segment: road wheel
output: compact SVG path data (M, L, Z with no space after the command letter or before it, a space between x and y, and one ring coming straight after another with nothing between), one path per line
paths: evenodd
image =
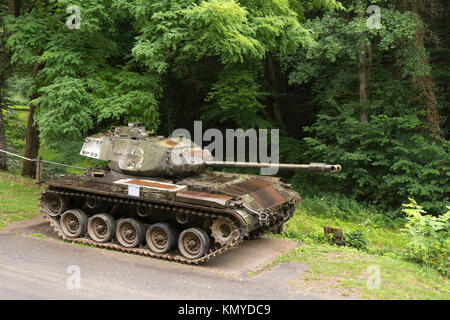
M209 249L210 240L205 231L199 228L188 228L183 231L178 238L178 248L181 254L185 257L189 259L197 259L203 257Z
M107 214L98 214L89 218L87 229L89 236L95 241L100 243L104 243L110 241L114 234L116 228L116 224L114 219L111 215Z
M181 224L186 224L189 220L188 214L184 212L177 212L176 215L176 221Z
M154 252L162 254L162 253L166 253L172 248L175 243L176 239L176 233L168 224L164 223L159 223L152 225L147 229L146 236L146 241L150 249Z
M118 220L116 230L116 236L119 243L123 246L128 248L132 248L138 246L142 241L144 237L144 228L142 224L138 221L132 218L122 219Z
M71 238L76 238L80 236L85 234L87 225L87 217L85 213L81 210L77 209L69 209L64 212L61 217L60 221L60 225L62 230L65 235Z
M151 209L147 206L142 205L138 205L136 208L136 211L137 215L143 218L148 217L151 213Z
M67 202L65 198L59 195L50 193L45 196L44 201L44 206L46 213L50 215L51 216L55 217L63 213L67 208Z
M97 209L97 210L103 207L104 205L103 201L95 198L87 198L85 202L85 206L89 209L93 210Z

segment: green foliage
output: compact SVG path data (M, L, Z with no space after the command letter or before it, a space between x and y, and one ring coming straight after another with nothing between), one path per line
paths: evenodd
M28 113L25 111L19 111L12 109L14 108L10 108L4 111L5 127L5 131L8 138L7 143L8 141L8 146L12 148L12 150L20 150L24 147L26 122Z
M367 244L368 242L362 231L356 230L352 232L345 232L343 233L344 239L344 243L346 246L353 247L359 250L366 251L368 247L367 248Z
M216 57L223 65L231 65L253 59L262 60L269 50L284 52L295 50L299 44L308 45L313 41L307 30L302 27L296 18L296 14L290 7L288 1L265 1L261 3L257 1L211 0L198 2L194 1L161 1L150 6L144 2L138 2L133 10L142 33L132 51L137 60L143 62L149 69L162 73L167 71L170 64L170 59L174 59L175 65L189 61L197 61L205 57Z
M93 93L90 97L90 108L96 111L98 122L107 119L122 119L126 122L139 121L146 123L149 130L155 130L159 124L158 100L162 93L161 87L158 85L158 81L156 77L142 75L138 73L127 70L109 70L102 72L97 78L87 80L87 86Z
M149 72L169 76L173 79L182 79L183 87L204 95L202 113L199 117L217 126L224 125L245 128L253 127L268 128L274 123L264 115L267 93L263 85L267 55L283 54L295 51L299 45L306 47L313 45L314 41L308 30L303 27L289 1L219 0L208 1L158 1L151 5L145 2L137 2L130 9L137 21L137 27L140 33L132 50L132 54L136 61L146 67ZM165 95L179 96L179 87L165 89Z
M381 30L368 30L364 19L328 14L310 21L305 25L317 38L317 46L307 51L301 49L283 59L284 67L290 71L289 80L291 84L312 83L312 102L320 106L316 121L305 129L306 150L304 157L310 160L340 163L344 169L340 174L316 178L297 173L292 182L302 189L310 190L313 184L316 191L323 190L339 192L365 202L369 201L386 211L389 216L400 216L400 204L411 196L416 197L433 214L440 212L450 202L445 188L450 182L449 144L447 140L431 137L423 124L426 110L418 108L411 96L415 77L426 74L428 66L422 64L423 54L413 40L414 34L423 26L415 13L388 8L383 10L383 21ZM370 117L369 123L360 123L359 116L358 75L355 71L357 64L357 46L349 46L348 42L358 44L361 40L371 44L371 76L368 90L370 95L367 105ZM386 59L394 59L395 65L386 63Z
M309 153L314 159L324 159L328 162L337 162L347 169L336 175L328 175L327 179L334 180L333 189L340 192L349 193L359 199L365 199L385 208L388 211L399 207L401 203L411 195L419 199L431 212L436 212L444 207L449 201L446 194L446 188L449 184L450 166L448 154L450 144L446 141L441 141L442 145L430 141L421 131L419 119L414 116L402 115L391 117L385 115L373 116L368 124L363 124L357 121L350 110L340 110L334 116L328 115L319 115L318 119L311 129L315 137L305 139L311 148Z
M189 36L189 44L184 45L182 50L187 54L192 55L198 59L206 55L218 55L223 64L232 64L238 62L243 62L245 57L250 56L258 59L262 59L265 53L261 43L252 37L253 29L249 28L247 16L248 12L233 0L210 0L212 1L202 1L199 5L195 4L182 12L186 18L188 26L192 31Z
M92 111L89 105L88 95L80 79L68 77L65 77L57 78L51 85L44 87L39 90L41 96L33 102L40 106L36 120L37 123L41 129L41 140L57 142L61 135L70 139L82 138L80 128L88 129L92 127L92 121L91 117Z
M26 106L23 108L28 108L29 99L28 98L31 94L33 90L34 83L32 78L28 76L23 76L16 74L6 80L6 97L7 101L6 101L9 106Z
M221 122L232 119L240 128L247 129L253 127L268 127L267 121L254 115L264 107L260 101L266 93L262 92L260 85L256 82L256 73L242 68L232 68L223 70L219 77L219 81L213 85L208 95L207 101L215 101L215 104L210 105L206 108L207 116L203 117L207 119L216 118Z
M429 11L422 0L414 12L404 2L379 0L369 2L382 7L381 29L368 29L366 22L368 1L309 0L305 1L279 0L135 0L52 0L46 1L24 0L20 17L14 18L7 13L7 4L1 4L2 34L12 55L10 63L1 60L1 80L9 77L4 103L8 106L17 102L28 104L30 97L37 107L36 122L39 126L42 143L54 152L63 155L63 161L78 161L78 147L84 136L129 121L144 121L149 129L168 136L175 128L192 128L193 120L204 119L204 128L280 128L280 161L294 163L325 162L342 164L344 170L338 174L312 175L308 173L280 173L283 178L290 179L297 190L311 197L318 194L325 200L306 203L339 219L356 219L363 221L366 213L381 224L388 224L395 220L379 216L398 217L401 203L413 195L431 214L438 214L449 203L448 110L448 25L443 15ZM427 108L416 99L416 80L429 74L431 69L436 84L435 91L443 137L432 137L426 128ZM369 123L359 122L359 98L358 51L362 43L367 44L370 69L368 107ZM19 130L11 114L5 113L7 134L12 146L23 147ZM81 30L66 28L67 7L73 3L81 8ZM430 40L420 45L417 34L431 27L442 45L432 50ZM15 68L13 78L6 74L11 66ZM432 1L435 8L444 1ZM423 61L431 53L429 65Z
M126 55L130 53L128 45L133 40L133 31L124 33L120 27L124 25L125 14L121 12L109 14L110 0L83 0L75 3L67 1L54 2L52 8L40 2L29 14L22 14L8 25L11 35L8 40L8 45L13 51L12 61L32 65L35 71L38 63L41 67L35 77L38 98L33 101L38 107L36 122L39 126L41 140L48 144L58 144L63 138L67 140L81 140L88 130L105 119L113 119L117 121L144 121L150 129L155 129L159 124L158 99L162 92L157 78L139 73ZM70 4L77 4L82 12L82 23L80 29L69 30L63 22L66 18L65 8Z
M448 207L449 211L437 217L427 215L425 210L420 206L417 203L414 199L410 199L410 203L404 205L403 211L408 217L408 221L406 224L405 232L409 240L408 244L409 254L411 258L434 268L447 276L450 271L450 207Z
M343 5L339 2L334 0L309 0L308 3L308 8L311 9L323 9L327 11L332 11L338 9L338 10L342 10L344 9Z
M376 208L365 208L359 203L350 199L344 200L339 205L338 197L325 196L322 198L304 196L300 205L298 205L293 217L286 224L286 230L284 237L291 239L308 243L330 243L324 238L323 226L330 226L342 229L344 236L358 231L354 236L358 239L367 238L367 252L374 254L392 254L399 255L406 250L406 240L398 230L404 226L406 219L389 220L382 212L376 211ZM363 236L358 236L359 231Z

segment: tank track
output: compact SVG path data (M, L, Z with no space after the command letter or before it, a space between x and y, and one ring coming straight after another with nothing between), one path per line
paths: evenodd
M195 209L175 208L178 210L183 210L183 213L215 219L220 217L229 220L231 225L239 232L240 236L238 239L234 239L231 243L226 244L216 249L209 249L208 253L202 257L197 259L189 259L182 256L167 253L165 254L156 253L146 248L128 248L116 243L114 239L107 243L99 243L91 239L84 235L77 238L68 237L62 230L57 218L50 215L46 212L43 200L46 194L52 193L64 196L75 197L93 198L99 200L130 205L142 205L170 211L174 212L175 206L167 204L158 204L142 201L138 201L112 196L107 196L83 192L77 192L65 190L61 190L49 189L41 194L39 206L41 211L47 219L59 238L68 242L77 243L133 254L141 255L159 259L192 265L197 265L205 263L215 257L224 253L234 246L236 246L243 241L243 233L237 224L226 216L207 212L202 210Z

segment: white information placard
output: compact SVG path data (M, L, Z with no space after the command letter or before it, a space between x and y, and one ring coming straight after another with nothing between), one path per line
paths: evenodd
M140 197L140 187L135 185L128 185L128 194L129 196Z

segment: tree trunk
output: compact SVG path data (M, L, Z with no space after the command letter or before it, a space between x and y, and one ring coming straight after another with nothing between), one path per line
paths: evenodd
M440 124L439 105L435 93L435 86L430 72L414 76L414 90L416 94L416 101L419 106L423 106L426 110L426 117L425 122L436 142L440 143L438 138L441 136ZM422 29L417 31L415 35L415 40L417 51L423 53L421 63L425 68L429 68L429 59L426 53L425 40L429 31L427 26L433 22L433 21L439 13L436 9L439 5L435 1L421 0L404 0L401 6L405 9L410 10L420 17L424 25Z
M1 85L2 85L0 82L0 149L2 150L6 150L6 139L4 122L3 111L3 93ZM6 156L7 155L1 152L0 153L0 170L7 170Z
M419 104L425 106L426 110L426 123L434 137L438 137L441 135L440 126L440 118L438 108L438 103L435 95L434 88L434 83L430 72L415 77L414 82L415 90L417 93L416 99ZM421 30L415 34L415 40L418 50L425 52L426 50L424 43L425 30ZM428 57L425 53L421 62L424 67L429 67L429 61Z
M38 155L40 145L39 136L39 131L37 127L34 122L35 111L35 107L31 102L30 104L27 125L26 140L24 156L31 159L35 159ZM36 169L36 165L34 161L30 161L24 160L22 167L21 174L23 176L35 177ZM35 79L38 72L42 66L36 63L33 69L33 78ZM31 101L38 98L37 87L34 92L30 98Z
M20 14L21 4L21 0L8 0L8 12L9 14L15 16L13 17L18 17Z
M273 117L277 122L281 123L283 122L281 110L278 96L279 90L279 77L277 77L277 71L275 62L273 58L269 52L266 59L266 67L267 79L270 87L272 103Z
M34 119L35 107L34 105L30 103L28 118L26 137L26 142L24 156L31 159L35 159L38 155L39 148L40 144L39 137L39 131L37 127L34 123ZM34 161L30 161L24 160L21 172L21 175L24 176L35 177L36 170L36 166ZM30 98L33 99L37 98L37 95Z
M369 47L365 43L361 43L359 49L359 85L360 107L360 122L364 123L368 123L368 112L367 108L368 98L369 68L368 63L368 55Z
M359 85L360 107L360 122L364 123L368 123L368 112L367 108L368 98L369 71L369 66L370 64L369 59L369 55L370 47L365 43L365 39L362 38L358 48L359 64ZM364 11L363 3L358 2L359 8L358 17L364 17L365 9Z

